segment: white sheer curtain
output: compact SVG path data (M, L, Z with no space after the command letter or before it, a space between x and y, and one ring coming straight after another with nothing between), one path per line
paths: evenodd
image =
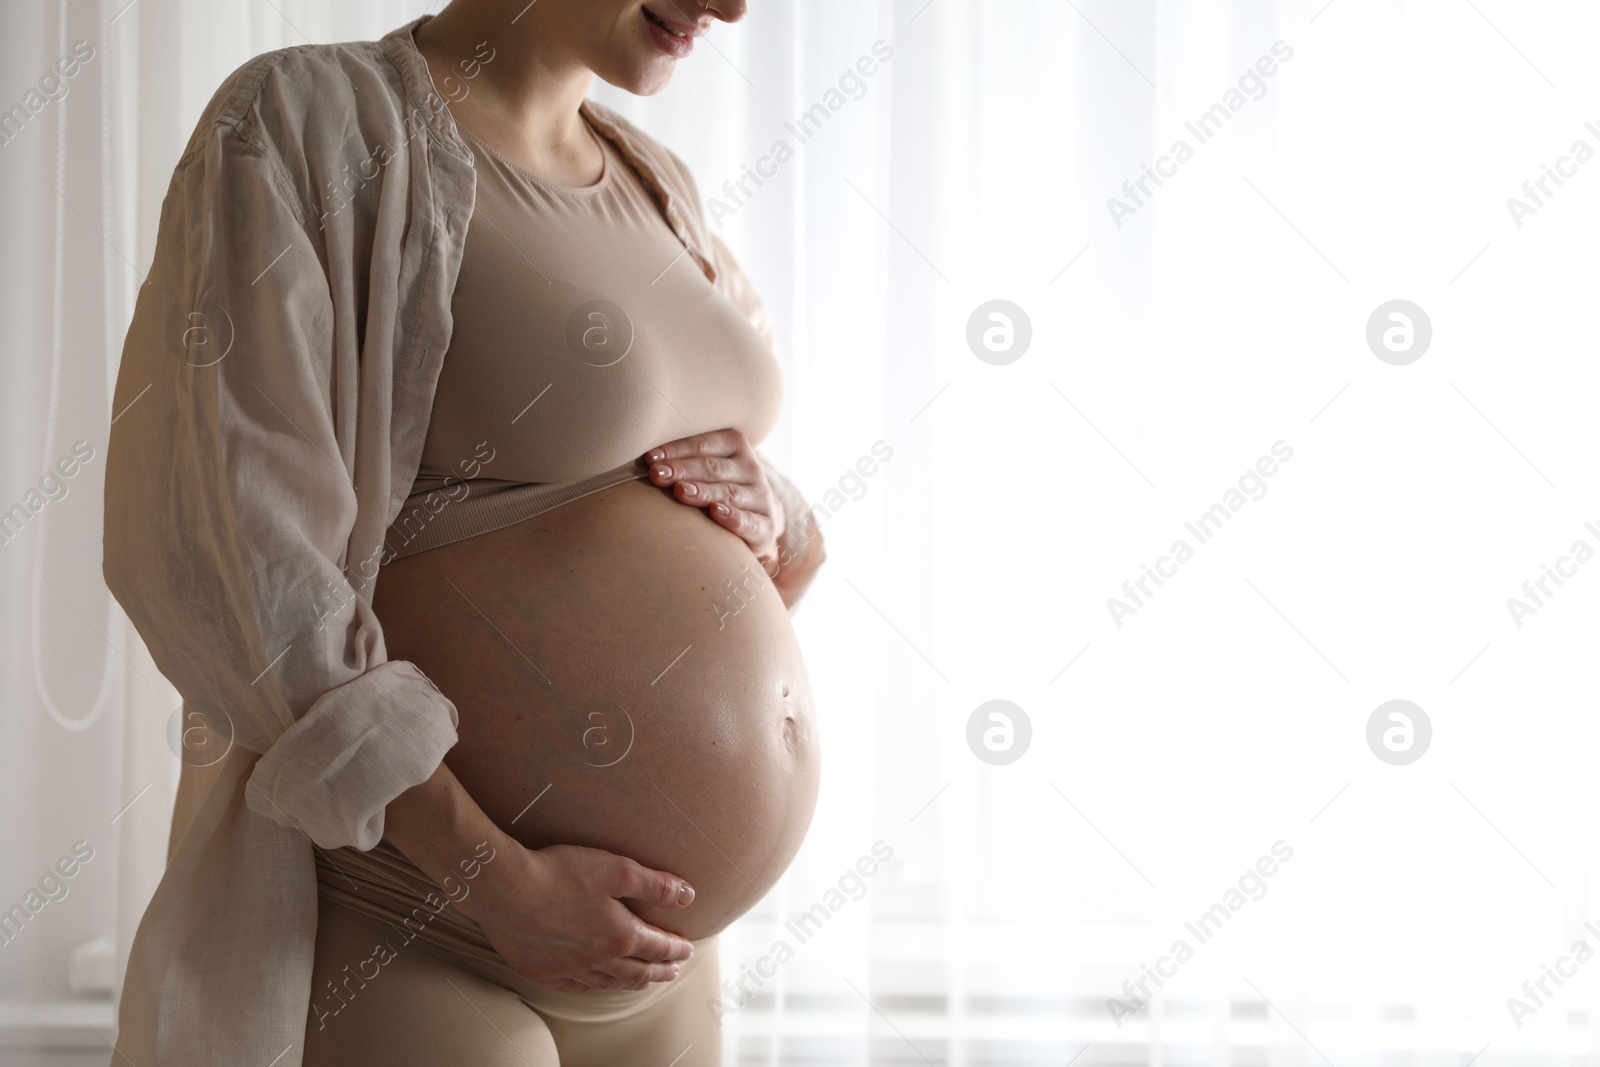
M999 1063L1544 1064L1597 1062L1600 989L1576 941L1600 951L1600 895L1593 890L1595 578L1576 542L1600 549L1594 469L1592 324L1600 135L1591 51L1600 14L1575 0L1520 6L1501 0L1130 3L1055 0L756 3L744 24L717 30L659 98L595 91L680 153L775 317L788 388L785 416L767 447L826 512L829 561L797 619L821 715L826 779L810 838L782 884L725 938L729 1063ZM0 7L6 107L79 37L99 56L0 153L7 340L2 508L79 439L104 442L107 388L167 175L202 102L247 55L286 44L375 36L428 8L419 3L170 0ZM5 905L78 838L108 846L0 958L3 992L48 1002L71 947L101 933L125 942L160 869L175 761L161 737L174 703L98 584L98 465L92 461L1 553L8 742L1 747ZM1390 699L1414 701L1432 726L1422 758L1396 766L1368 745L1369 718ZM992 699L1022 708L1031 738L1014 763L985 763L969 744L969 721ZM998 299L1023 310L1032 340L1014 362L967 340L975 311ZM1409 321L1410 351L1383 347Z

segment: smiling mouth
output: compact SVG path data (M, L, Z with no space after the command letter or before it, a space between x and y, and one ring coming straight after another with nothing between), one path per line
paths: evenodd
M687 34L677 31L663 21L647 8L642 8L644 15L653 23L667 32L678 38L688 38Z

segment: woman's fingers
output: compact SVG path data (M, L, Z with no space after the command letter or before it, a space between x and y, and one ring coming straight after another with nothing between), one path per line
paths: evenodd
M680 973L677 963L651 963L629 958L618 958L594 968L578 972L569 978L559 979L547 986L562 992L584 993L603 989L642 990L652 983L674 981Z
M742 538L760 556L768 555L775 548L779 531L777 523L772 516L719 503L708 508L707 512L716 522Z
M644 457L649 467L649 477L656 485L669 485L680 481L758 484L763 477L759 459L742 431L735 429L725 429L672 441L651 450Z
M620 986L641 988L649 983L672 981L680 975L679 964L668 962L649 962L633 958L624 957L606 963L598 970Z
M614 857L616 862L609 891L612 896L665 906L685 906L693 901L696 892L688 883L674 875L651 869L625 857Z
M675 875L654 870L625 857L613 857L614 864L607 889L608 894L616 898L634 900L667 907L683 907L693 902L696 892L688 883ZM687 959L693 954L693 945L687 940L650 925L628 912L629 923L605 946L606 954L615 957L633 957L643 961L667 963Z
M769 485L760 460L741 430L728 429L669 442L645 454L650 482L661 487L671 487L676 501L705 509L710 518L748 543L770 575L776 571L777 543L784 521L781 503Z
M753 484L751 469L759 470L759 461L753 461L749 466L732 457L717 455L683 457L650 463L650 477L655 484L665 485L684 480L700 482L726 482L742 484Z
M554 845L538 850L522 850L527 863L526 877L501 887L502 900L488 899L478 918L493 947L520 974L548 988L579 993L599 988L640 989L655 981L669 981L676 976L673 964L692 958L696 946L689 940L644 922L625 902L635 900L659 906L684 907L694 900L694 890L679 876L649 868L631 859L602 850L568 845Z
M742 509L719 503L707 509L713 519L731 531L749 540L754 531L753 527L759 522L759 517Z
M649 451L645 457L647 462L654 463L664 460L671 461L685 457L706 455L729 456L748 450L749 443L743 432L737 429L730 428L699 434L669 442Z
M759 510L758 505L766 498L752 486L723 482L677 481L674 485L675 495L681 502L701 507L707 507L719 503L746 510Z
M676 497L682 503L703 507L714 521L743 539L762 560L769 577L775 570L775 562L768 566L768 557L775 559L782 527L778 517L760 506L765 498L754 490L714 483L706 485L679 482L675 488Z
M638 920L631 936L626 943L610 946L616 949L612 954L617 957L631 957L650 962L672 963L689 959L693 955L694 947L688 940L671 934Z

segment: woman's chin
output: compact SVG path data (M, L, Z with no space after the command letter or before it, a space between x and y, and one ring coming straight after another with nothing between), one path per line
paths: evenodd
M633 57L629 61L617 64L615 69L599 72L601 78L609 84L637 96L652 96L664 90L670 83L677 64L675 59L652 50L648 56Z

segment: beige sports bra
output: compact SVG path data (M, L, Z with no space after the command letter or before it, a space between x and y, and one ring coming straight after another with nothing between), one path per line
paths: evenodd
M509 162L462 126L476 159L477 191L452 304L454 326L436 390L419 470L408 499L386 536L390 560L498 529L601 489L647 475L641 454L658 445L697 433L737 426L756 444L777 423L782 395L781 367L748 317L713 284L674 233L657 202L613 144L585 119L605 155L601 177L586 188L554 186Z

